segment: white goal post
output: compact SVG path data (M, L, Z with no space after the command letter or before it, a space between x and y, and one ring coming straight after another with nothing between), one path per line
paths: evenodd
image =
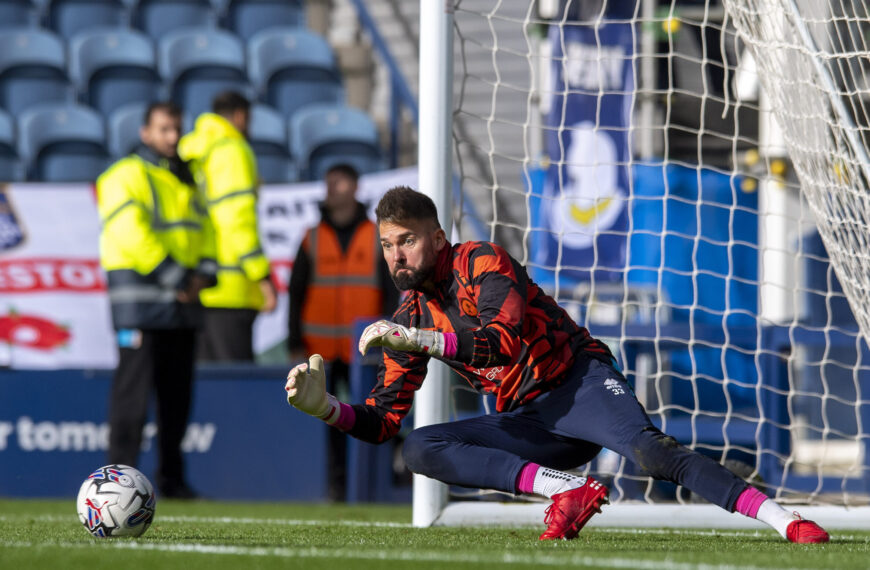
M537 0L529 3L492 0L420 1L419 169L421 190L432 196L458 240L490 239L506 247L582 326L609 343L653 421L682 442L728 466L786 505L796 505L830 528L870 528L870 433L870 162L870 10L859 1L771 0L635 0ZM608 481L613 502L593 525L755 527L754 521L699 503L687 491L654 481L608 451L578 470ZM454 489L415 475L413 525L541 524L545 503L500 502L488 492ZM433 367L414 405L415 427L479 413L444 367Z
M418 156L420 190L432 198L438 209L442 227L448 235L452 235L452 142L451 138L452 88L443 87L452 84L453 69L452 62L452 47L453 26L451 2L421 2L421 22L420 45L420 69L426 69L427 73L420 73L419 122L420 141ZM419 391L414 416L415 428L446 421L448 417L448 375L446 366L438 362L431 362L425 383ZM447 489L444 484L420 475L413 475L413 525L418 526L430 526L445 507L448 498Z

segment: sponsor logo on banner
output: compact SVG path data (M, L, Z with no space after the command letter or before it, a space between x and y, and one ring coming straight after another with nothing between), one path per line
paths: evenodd
M568 175L564 180L559 199L548 201L549 209L547 213L550 228L560 236L563 245L573 249L591 248L596 237L600 232L613 228L625 205L625 193L619 185L618 170L619 153L612 138L603 133L591 121L583 121L570 127L570 144L565 168Z
M0 259L0 291L16 293L59 291L82 292L99 292L105 290L105 281L97 259L81 260L57 258L25 258L8 260Z
M60 451L67 452L104 451L108 449L109 427L107 423L99 423L84 421L35 421L27 416L21 416L15 421L0 421L0 452L15 447L24 452L51 452ZM206 453L211 449L217 433L217 424L190 422L187 427L181 446L184 453ZM157 425L150 421L143 427L142 451L146 452L150 450L157 434ZM94 472L91 477L97 476L98 472Z
M633 90L634 31L632 25L621 20L604 20L598 26L551 27L553 88L547 124L547 152L550 165L537 188L532 188L532 277L545 286L571 286L591 279L620 280L625 263L629 174L627 166L630 160L628 129Z
M0 189L0 251L9 250L20 244L24 241L24 232L17 217L10 199L8 197L5 189Z
M44 351L49 351L57 347L65 345L70 340L70 333L67 327L38 316L17 314L13 312L6 315L0 315L0 341L13 345L22 346Z
M104 276L100 268L98 250L100 226L91 185L11 184L2 189L0 203L4 240L0 255L0 365L24 369L79 368L108 368L113 366L116 358ZM17 232L21 238L9 241L8 236Z

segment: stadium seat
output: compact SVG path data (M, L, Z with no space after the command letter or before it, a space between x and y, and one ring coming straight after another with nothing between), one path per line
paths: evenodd
M135 0L132 19L133 26L141 30L156 41L166 34L182 28L215 26L217 20L215 12L209 0Z
M250 125L248 130L249 140L256 156L258 172L261 181L265 183L285 183L295 181L297 177L289 151L286 122L281 113L270 107L260 104L254 104L251 109Z
M182 117L182 135L187 134L193 131L195 126L195 122L198 117L191 113L183 112Z
M77 33L88 29L100 27L117 27L125 24L127 17L126 7L122 0L43 0L46 5L46 26L67 40L71 38Z
M346 163L352 165L362 174L378 171L384 168L380 147L379 135L373 120L363 111L342 105L326 104L313 104L298 110L290 120L291 147L297 157L302 180L321 180L330 167L338 163Z
M18 124L18 143L19 153L26 167L28 180L51 182L75 182L94 181L108 165L108 156L105 145L104 121L96 111L78 104L69 103L65 104L43 104L31 108L21 114Z
M0 29L7 28L23 27L30 25L33 21L35 13L34 7L30 0L0 0Z
M26 28L18 28L0 31L0 106L15 116L30 105L46 102L61 102L69 100L71 89L66 73L66 65L64 45L61 39L50 31Z
M22 178L22 170L15 144L15 132L14 123L11 116L0 109L0 182L8 182L17 181Z
M161 83L158 75L153 45L150 38L139 32L128 29L107 29L103 28L79 33L70 42L70 77L81 101L95 108L108 118L117 107L133 102L149 102L157 99L160 93Z
M248 95L249 88L246 80L244 48L239 39L231 33L216 29L200 28L194 29L177 30L162 37L158 46L158 62L160 73L169 86L169 97L187 113L196 116L210 109L212 98L221 91L232 89Z
M305 21L304 2L300 0L227 0L226 12L223 18L223 26L237 34L245 40L249 40L257 33L263 30L274 27L305 27Z
M307 30L288 28L272 28L258 33L250 40L248 53L249 75L261 100L281 111L289 119L296 110L310 103L344 103L344 93L340 74L332 48L323 37Z
M116 109L108 118L107 133L109 155L114 161L131 153L141 142L139 132L144 120L144 115L149 103L137 102L125 105Z

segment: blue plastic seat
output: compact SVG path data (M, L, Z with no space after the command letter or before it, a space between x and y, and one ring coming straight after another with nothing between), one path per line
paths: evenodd
M34 22L36 12L33 5L30 0L0 0L0 29L7 28L23 27L30 25Z
M70 43L70 77L81 101L95 108L108 118L115 109L132 102L150 102L159 98L161 83L158 75L153 44L147 36L134 30L118 28L110 29L103 28L78 33Z
M226 12L223 18L223 26L246 40L250 39L257 33L263 30L274 27L305 27L305 20L304 3L300 0L226 0Z
M288 28L271 28L258 33L249 41L248 62L249 76L262 101L278 109L289 119L298 108L313 103L344 103L344 93L340 74L332 48L322 36L307 30Z
M329 168L339 163L346 163L352 165L362 174L378 171L384 168L378 131L374 122L367 114L360 110L342 105L322 104L313 104L305 107L296 112L290 121L290 131L291 147L296 154L302 180L321 180Z
M16 147L15 129L14 122L9 114L4 111L0 110L0 182L9 182L21 180L23 174Z
M270 107L260 104L256 104L251 107L250 122L248 132L248 138L257 160L258 175L263 183L286 183L296 181L296 171L289 152L286 122L281 113Z
M214 8L209 0L136 0L131 20L134 27L141 30L156 41L168 33L184 28L215 26L217 18Z
M82 105L70 104L42 104L29 109L20 115L18 125L19 153L26 166L28 180L52 182L77 182L94 181L109 164L106 148L104 121L96 111Z
M131 153L141 144L140 129L144 121L144 116L149 104L140 101L119 107L108 117L107 132L108 151L113 160L119 159Z
M122 0L43 0L47 7L46 20L46 26L64 38L69 39L79 32L89 29L101 27L117 27L127 23L127 9Z
M207 28L177 30L164 36L158 44L158 64L161 75L169 87L169 97L187 113L196 116L210 110L212 100L216 94L226 90L234 90L245 94L249 92L245 71L245 60L243 43L234 35L225 31Z
M69 100L71 93L70 85L66 73L66 64L64 44L58 36L48 31L28 28L17 28L0 31L0 106L15 116L31 105L47 102L61 102Z
M198 117L190 113L183 111L182 118L182 135L187 134L193 131L195 126L195 122Z

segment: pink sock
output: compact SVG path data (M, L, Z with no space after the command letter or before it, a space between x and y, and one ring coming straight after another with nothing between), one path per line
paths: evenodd
M757 513L761 505L768 497L760 491L752 487L747 487L738 498L735 505L735 511L752 518L756 518Z
M530 462L524 465L519 474L516 481L516 490L520 493L531 494L533 493L535 477L540 466L540 465Z

